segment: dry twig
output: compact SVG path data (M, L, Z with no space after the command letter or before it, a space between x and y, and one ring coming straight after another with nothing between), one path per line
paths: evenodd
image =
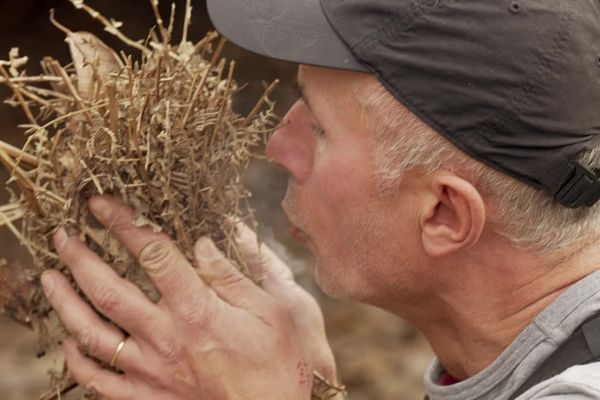
M39 336L40 354L55 346L65 335L41 292L38 277L45 268L55 268L68 273L58 259L51 243L52 232L59 226L76 226L82 239L121 275L138 285L155 302L160 296L141 268L106 229L97 227L87 208L87 199L96 194L108 193L119 196L137 211L136 223L164 230L192 261L192 245L197 238L209 235L234 264L246 272L229 220L252 220L252 215L241 212L249 196L242 184L241 176L258 148L278 123L269 97L277 82L270 85L247 116L238 115L232 110L233 97L240 89L233 78L234 64L220 60L225 40L212 44L219 36L212 32L195 44L188 41L188 28L191 22L191 0L187 1L181 43L171 44L174 19L174 6L166 28L158 10L158 0L149 0L156 17L160 39L152 31L147 42L130 40L120 31L121 23L107 18L80 0L70 0L75 7L85 11L125 44L141 52L141 58L122 53L118 55L90 33L71 32L51 16L53 24L67 35L74 64L66 66L47 56L43 61L44 76L28 77L22 69L26 59L13 50L8 61L0 62L0 82L12 89L13 96L8 103L21 107L30 121L27 142L22 150L0 141L0 161L7 169L20 190L7 205L0 207L0 225L9 228L32 255L36 270L29 272L25 281L35 283L33 293L24 300L16 290L4 298L8 305L5 309L18 309ZM55 399L73 388L73 383L65 374L42 399ZM338 388L325 386L324 393L339 392Z
M123 276L135 283L153 300L158 300L158 293L140 268L106 230L96 227L85 203L94 194L110 193L119 196L137 210L136 223L150 225L165 230L191 260L193 241L209 234L242 270L244 265L225 221L233 217L242 218L239 204L248 194L241 184L240 177L257 148L271 131L276 120L270 103L266 105L262 115L253 116L251 130L241 123L248 120L231 109L233 95L238 89L231 68L226 79L222 79L224 62L218 63L224 40L211 52L216 35L212 33L195 45L187 40L187 28L191 20L191 3L187 2L183 40L175 46L170 43L174 20L174 7L166 28L158 11L158 0L150 0L161 36L158 42L133 41L120 33L120 24L105 17L79 0L71 0L73 4L101 22L107 31L142 53L138 62L134 55L119 56L91 34L74 32L63 26L51 15L52 22L68 36L74 63L67 67L47 56L42 62L45 75L28 77L22 69L27 59L13 50L8 61L0 62L1 83L12 89L13 97L7 102L22 108L29 120L27 142L22 150L0 141L0 161L10 173L20 192L9 204L0 207L0 225L10 230L31 253L36 269L28 272L26 281L33 284L33 294L23 299L19 290L0 289L5 311L15 318L25 318L40 337L40 354L57 344L64 335L42 294L37 278L46 267L64 270L54 251L50 238L56 227L65 225L78 227L83 239ZM73 386L65 376L44 398L58 398Z

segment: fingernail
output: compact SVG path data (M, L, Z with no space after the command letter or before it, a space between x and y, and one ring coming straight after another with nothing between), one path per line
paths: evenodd
M78 237L79 236L81 232L80 231L76 226L69 224L68 224L64 226L64 228L68 236L69 237L76 236Z
M105 220L109 218L111 204L105 196L94 196L89 200L88 205L91 212L95 216L100 220Z
M195 248L197 256L203 258L211 258L217 251L216 247L212 241L209 237L204 237L197 240Z
M41 282L44 293L48 299L51 295L54 287L54 283L52 278L50 277L48 273L43 273L41 276Z
M60 252L64 247L68 241L69 237L66 231L63 227L59 227L53 237L55 249Z

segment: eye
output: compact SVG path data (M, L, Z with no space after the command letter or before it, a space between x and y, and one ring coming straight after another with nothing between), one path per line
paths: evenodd
M301 99L303 96L302 91L300 88L300 87L296 81L292 87L293 97L294 98L297 100Z
M310 126L313 132L316 135L320 137L325 136L325 130L314 123L312 123L311 121Z

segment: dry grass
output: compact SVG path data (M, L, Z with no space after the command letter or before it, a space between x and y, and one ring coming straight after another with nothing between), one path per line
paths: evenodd
M137 211L135 223L166 231L191 260L193 240L209 234L227 257L241 269L246 270L234 240L235 221L243 220L252 224L254 220L246 204L249 194L242 185L241 175L278 122L269 97L277 82L269 85L249 115L239 115L232 110L233 96L241 89L233 78L236 65L219 57L225 41L213 32L194 44L187 37L192 8L189 0L186 7L182 37L175 43L173 36L174 4L166 26L158 9L158 0L149 0L158 23L145 40L131 40L120 31L121 23L103 16L80 0L70 0L74 6L102 24L105 30L131 48L133 53L116 53L93 35L85 32L72 32L51 17L52 22L67 35L73 63L64 66L49 56L42 61L43 76L27 76L23 70L28 60L13 48L7 61L0 61L0 82L9 87L14 95L6 102L22 109L29 122L25 125L27 140L22 150L0 141L0 161L12 175L7 185L12 194L9 204L0 207L0 225L10 229L32 256L35 269L26 269L5 263L0 272L10 277L0 291L0 310L38 333L40 356L61 342L65 333L41 291L38 278L44 269L56 268L68 275L53 249L50 238L58 226L65 226L75 232L122 276L138 285L152 301L158 301L159 294L138 264L88 212L87 200L95 194L109 193L120 197ZM59 398L75 386L66 373L57 372L51 390L39 399ZM321 393L313 398L331 398L338 392L316 374L315 386Z
M1 81L13 91L8 103L21 107L27 118L27 141L22 150L0 142L0 160L11 174L8 186L13 189L10 203L0 207L0 225L11 230L32 255L35 271L5 265L1 269L12 276L2 290L2 309L11 317L30 326L38 333L40 354L59 343L64 334L37 284L40 273L47 268L57 268L68 274L53 250L50 237L57 227L66 226L77 230L84 241L126 278L137 284L154 301L160 296L136 263L108 232L97 224L88 212L86 201L94 194L110 193L121 197L137 211L135 223L166 231L190 259L193 240L209 234L230 260L243 269L244 265L233 239L234 225L231 220L254 220L241 209L249 194L241 184L241 174L278 121L268 96L275 85L270 86L249 115L238 115L232 109L233 95L240 89L233 78L235 63L219 58L224 42L213 32L195 44L187 39L187 28L191 20L191 4L187 4L183 38L175 45L172 40L174 9L169 24L165 27L156 1L149 2L155 11L157 26L145 41L133 41L120 33L120 24L101 15L79 0L71 3L102 23L106 30L133 48L136 55L117 54L90 33L69 31L51 16L52 22L67 35L73 62L65 67L49 56L42 61L44 75L32 77L23 73L27 60L13 48L8 60L0 63ZM34 289L24 298L21 292L25 282ZM61 377L57 383L64 386L66 381Z

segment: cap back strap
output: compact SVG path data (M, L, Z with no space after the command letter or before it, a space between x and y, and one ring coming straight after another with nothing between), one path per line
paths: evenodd
M572 169L565 180L560 186L558 191L555 196L556 200L561 204L570 208L577 208L582 206L591 207L600 199L600 181L598 175L598 170L591 170L576 161L571 161L570 166Z

